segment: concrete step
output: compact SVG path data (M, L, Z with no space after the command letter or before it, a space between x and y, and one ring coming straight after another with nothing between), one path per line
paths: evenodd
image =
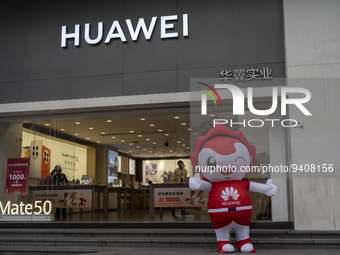
M138 229L72 229L6 229L2 228L0 231L0 237L6 236L17 235L34 237L35 236L48 236L63 237L61 236L70 237L74 236L91 237L129 237L133 236L164 237L174 236L182 238L188 236L192 238L212 237L215 238L215 233L213 229ZM283 229L251 229L250 232L252 237L271 238L312 238L325 239L340 238L340 231L299 231Z
M19 236L15 237L4 237L0 238L0 246L6 245L9 246L25 245L36 246L54 246L63 247L67 246L70 247L75 246L84 247L88 246L107 247L128 247L132 245L138 247L150 247L154 246L167 248L170 247L199 247L206 248L216 244L216 239L213 237L183 237L179 238L175 236L169 237L137 237L133 236L129 237L38 237ZM318 245L320 246L325 245L340 245L340 238L321 238L267 238L251 237L252 242L262 245L300 245L304 246L306 245L314 247ZM235 242L235 237L231 239Z
M65 255L69 254L73 255L77 254L82 255L148 255L172 255L176 254L185 255L214 255L219 254L216 247L213 249L196 249L190 248L182 249L174 249L152 248L154 249L146 248L135 248L131 247L127 248L116 248L108 247L98 248L93 252L91 252L91 249L73 249L68 247L62 248L58 251L43 247L39 249L33 250L29 247L25 247L27 251L23 252L18 249L14 248L8 250L4 250L0 246L0 255L45 255L49 254L58 255ZM256 255L289 255L293 254L304 255L338 255L339 251L335 249L323 249L325 250L317 249L277 249L279 248L271 249L260 249L256 246L257 250ZM244 254L237 251L233 254Z
M140 249L191 249L216 250L216 239L213 229L0 229L0 254L79 254L94 253L100 251L106 252L112 250L133 248ZM300 231L276 229L256 229L251 231L251 239L257 249L340 249L340 231ZM232 239L235 244L235 238L232 234Z

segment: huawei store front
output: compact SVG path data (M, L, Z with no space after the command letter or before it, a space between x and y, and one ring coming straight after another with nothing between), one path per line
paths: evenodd
M10 156L11 163L6 162L7 176L5 195L7 201L12 201L12 205L5 207L4 203L2 209L11 221L16 213L13 205L18 203L42 206L44 210L39 220L82 222L87 221L92 222L149 221L153 222L164 221L174 222L179 221L209 221L207 210L208 195L204 192L197 194L188 188L188 178L194 175L190 160L190 136L192 129L187 111L189 107L185 107L148 110L148 114L137 113L142 111L138 110L125 113L123 117L117 117L117 112L105 113L105 117L95 119L93 115L88 113L76 118L70 118L66 115L55 118L31 121L25 120L21 123L8 123L5 132L16 141L7 144L20 156ZM251 137L250 142L256 145L257 165L269 165L271 158L283 160L284 151L273 150L271 143L285 143L284 128L271 129L267 127L259 129L239 128L247 137ZM252 192L253 213L252 220L272 220L271 198ZM68 181L57 185L51 174L56 165L60 165ZM179 159L184 162L188 177L183 180L176 179L175 172ZM250 173L245 179L263 183L268 178L276 178L270 174ZM66 217L57 217L56 208L67 208ZM280 194L273 199L288 199ZM279 177L276 181L286 181L286 179ZM44 204L45 200L53 202L50 204ZM173 211L174 206L181 209ZM20 164L23 160L29 164ZM27 182L27 190L23 190ZM54 217L46 215L54 213ZM176 108L177 114L172 113ZM162 111L162 115L155 114ZM103 113L97 113L97 117Z
M1 46L6 52L3 56L7 63L1 68L0 107L0 175L1 221L109 222L210 222L207 210L208 193L194 192L188 186L188 178L195 174L189 158L196 139L208 129L204 122L196 124L192 95L207 93L202 84L233 84L241 88L255 87L254 104L259 109L268 109L271 105L271 87L284 85L285 71L282 7L281 1L266 1L221 1L215 6L205 1L159 1L150 3L134 1L104 1L100 4L92 1L83 1L81 5L67 2L67 8L55 1L45 6L36 3L8 4L4 13L7 29L3 30L7 40L1 40ZM280 186L277 196L270 198L260 194L251 194L254 221L291 222L290 192L291 184L286 175L264 173L249 173L246 179L264 183L270 177ZM233 129L242 131L250 143L256 146L256 165L286 164L288 158L287 129L281 126L262 125L259 129L237 124ZM224 100L224 108L219 108L216 116L220 119L229 118L233 103L229 93ZM187 175L178 179L174 172L180 159L184 162ZM57 181L53 171L58 164L67 180ZM262 116L261 119L282 117L276 112L269 116ZM252 113L246 108L244 119L252 119ZM56 217L58 211L66 211L65 216ZM209 110L214 102L209 98Z

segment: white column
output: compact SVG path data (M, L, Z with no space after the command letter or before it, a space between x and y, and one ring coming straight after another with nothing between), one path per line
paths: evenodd
M286 173L279 172L275 173L271 173L271 178L278 189L277 194L271 199L272 221L288 221L289 219L288 213L289 209L288 200L287 177ZM275 166L286 165L286 141L285 132L284 128L279 125L275 125L274 127L269 128L269 145L270 165ZM271 115L271 118L276 119L274 118L280 119L281 116L279 114L276 116Z
M311 93L313 99L306 105L313 116L309 117L305 116L295 107L290 107L290 117L304 123L304 129L291 131L291 148L292 162L298 165L311 164L321 165L326 164L333 164L335 172L340 173L340 142L339 138L340 124L340 114L339 107L340 89L339 85L340 77L340 50L339 46L340 36L339 30L340 18L340 0L284 0L285 43L286 47L286 58L288 86L307 88ZM312 177L309 175L293 174L293 181L294 224L296 230L340 230L340 193L339 175L321 174Z

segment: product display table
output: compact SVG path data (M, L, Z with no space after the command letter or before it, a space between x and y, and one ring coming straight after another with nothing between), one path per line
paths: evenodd
M136 193L138 194L143 193L144 210L146 210L146 199L148 192L149 189L135 189L132 187L109 187L105 185L96 185L95 188L97 195L96 200L97 198L97 209L101 208L100 207L101 201L101 193L103 193L103 198L102 202L103 206L103 210L104 216L107 216L108 212L108 207L111 193L117 193L117 210L120 211L121 209L121 204L123 204L123 210L126 214L128 207L129 202L131 205L131 211L135 213L136 203Z
M137 188L139 189L134 189L135 195L135 197L140 196L138 197L143 199L143 208L145 212L147 208L147 199L149 194L150 188ZM134 200L137 201L137 199Z
M29 185L29 193L28 197L31 203L37 200L48 200L52 201L54 208L68 208L72 214L72 209L82 209L86 208L91 209L92 216L96 210L98 212L102 209L105 217L107 216L109 207L110 194L115 193L117 194L117 209L119 213L122 208L124 213L127 213L128 205L131 204L131 211L135 213L136 203L136 193L140 198L143 197L143 207L145 211L147 207L146 203L149 190L148 188L135 189L132 187L112 187L105 185L64 185L60 186L48 185Z

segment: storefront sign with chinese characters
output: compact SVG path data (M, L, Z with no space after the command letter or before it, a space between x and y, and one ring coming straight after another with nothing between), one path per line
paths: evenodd
M267 67L264 67L260 69L255 68L245 69L230 69L222 70L220 73L220 80L224 80L225 82L232 81L236 82L238 81L242 81L244 82L254 80L265 80L272 79L272 69L271 69Z
M176 188L155 188L154 191L154 206L157 207L178 207L191 206L193 203L191 191L192 190L188 187L178 187Z
M5 194L10 195L27 195L28 193L28 179L30 160L29 158L9 158L8 161L7 166L6 183Z

